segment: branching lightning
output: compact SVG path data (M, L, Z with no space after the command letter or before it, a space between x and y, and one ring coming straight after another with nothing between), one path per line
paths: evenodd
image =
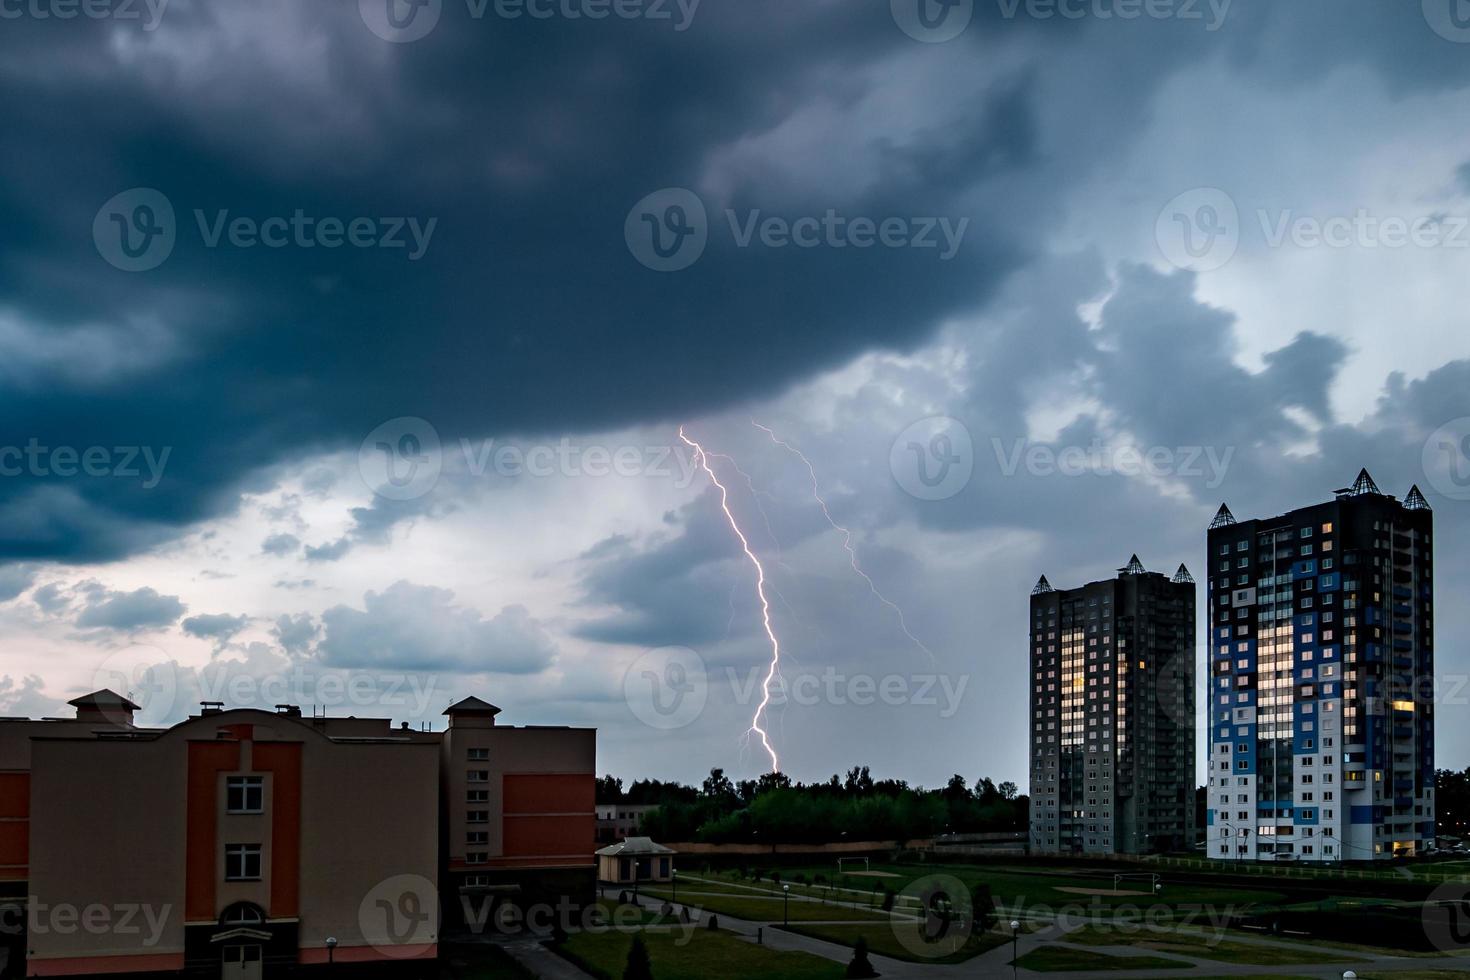
M750 731L758 735L765 750L770 758L773 772L780 772L780 761L761 722L771 700L771 685L779 670L781 655L780 643L773 628L770 603L766 593L766 579L765 570L730 508L728 491L711 466L709 457L701 445L687 435L682 425L679 430L680 439L693 450L696 460L720 493L721 507L746 556L756 570L757 592L761 604L763 625L772 649L772 659L762 686L762 699L752 719Z
M827 503L821 494L819 481L813 464L801 451L779 438L773 430L751 418L752 425L766 433L773 443L797 457L807 468L810 478L812 495L819 505L829 525L842 534L844 548L849 556L851 567L867 584L875 598L895 612L901 630L914 645L925 653L932 662L936 661L934 653L911 632L907 625L903 610L896 604L883 595L871 578L861 567L852 542L852 532L834 519Z

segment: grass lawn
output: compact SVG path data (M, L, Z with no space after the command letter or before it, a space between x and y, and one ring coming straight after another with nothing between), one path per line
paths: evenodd
M747 893L743 895L687 895L681 887L680 902L714 913L759 922L783 922L783 899L774 895L764 897L757 893ZM789 922L818 922L829 921L874 922L886 925L888 915L878 910L857 909L802 900L792 900L789 904ZM643 894L667 899L670 893L648 889Z
M1041 972L1099 972L1111 970L1128 970L1169 969L1177 972L1191 968L1178 961L1146 956L1102 956L1082 951L1050 946L1044 946L1018 958L1016 962L1021 968Z
M841 980L845 971L843 965L802 952L775 951L744 940L722 930L700 928L691 932L687 945L679 946L683 934L676 932L648 931L634 934L623 932L582 933L571 936L557 951L587 972L603 980L616 980L622 976L635 935L642 935L649 952L654 976L662 980L703 980L715 976L760 977L764 980Z
M535 980L534 975L527 971L508 954L497 946L476 944L463 946L447 945L440 949L439 980Z
M1135 928L1127 932L1112 930L1088 928L1068 934L1065 941L1087 945L1104 946L1125 946L1135 949L1174 953L1235 964L1260 965L1325 965L1348 957L1325 958L1318 952L1275 945L1269 946L1249 944L1220 939L1215 935L1179 930L1164 932Z
M1416 971L1398 971L1367 974L1359 974L1364 980L1464 980L1469 974L1459 971ZM1249 980L1259 980L1259 978L1253 977Z
M868 878L850 874L839 876L831 866L782 867L781 874L786 881L800 873L810 880L820 873L838 885L871 896L875 887L880 894L884 885L898 893L911 882L927 876L946 874L968 885L988 884L997 903L1008 908L1018 903L1024 906L1092 906L1094 902L1104 908L1159 904L1171 907L1207 905L1245 907L1257 904L1281 904L1287 896L1273 890L1176 883L1168 868L1160 871L1164 887L1156 899L1153 895L1112 894L1112 872L1039 869L1005 866L928 863L921 865L874 864L871 870L896 877ZM1121 891L1147 891L1150 883L1145 880L1122 881ZM1067 892L1065 888L1098 889L1105 893L1097 896ZM853 900L863 901L858 895L852 895Z
M1012 938L993 932L970 937L969 941L956 951L944 952L942 947L935 949L936 956L928 957L917 954L901 941L893 925L844 924L840 925L823 924L819 925L792 925L789 931L853 948L859 936L866 938L871 953L912 962L947 964L963 962L974 956L1010 942ZM913 944L919 948L923 947L918 935L918 925L904 923L895 928L909 932Z

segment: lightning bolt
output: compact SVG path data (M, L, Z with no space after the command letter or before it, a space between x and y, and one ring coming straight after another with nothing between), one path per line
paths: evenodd
M805 465L810 477L812 495L819 505L829 525L843 535L843 548L849 555L851 567L866 583L875 598L894 611L901 630L912 643L926 654L932 662L938 662L934 653L911 632L907 625L903 609L883 595L871 578L861 567L852 542L852 532L833 518L827 503L821 495L819 482L814 466L806 456L793 446L779 438L773 430L751 418L752 425L766 433L773 443L797 457Z
M772 648L772 659L762 686L762 699L752 719L750 731L758 735L765 750L770 758L773 772L780 772L779 759L761 722L771 700L771 685L779 669L781 655L780 644L772 625L771 608L766 592L766 580L765 571L758 557L752 549L730 507L728 490L718 477L710 463L708 455L700 444L689 437L681 425L679 432L680 439L693 450L696 460L720 493L721 507L747 558L755 568L757 591L761 603L763 626Z

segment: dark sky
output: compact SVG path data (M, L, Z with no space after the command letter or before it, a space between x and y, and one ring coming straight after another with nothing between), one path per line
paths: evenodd
M516 721L598 725L605 769L694 780L711 766L758 774L765 753L741 744L770 652L750 564L677 427L700 441L763 568L794 696L769 716L787 770L812 779L856 763L931 786L955 772L1024 781L1025 607L1037 575L1065 587L1108 575L1135 551L1152 569L1203 568L1206 524L1223 499L1243 518L1325 500L1365 465L1396 496L1419 483L1437 512L1442 765L1468 765L1463 678L1470 421L1470 40L1444 0L1160 1L1138 17L1127 0L874 2L504 0L118 3L72 19L39 0L0 18L0 629L0 713L40 714L105 681L155 693L154 714L172 721L202 697L318 701L334 711L434 718L451 697L478 692ZM645 670L669 684L671 664L694 670L702 708L673 728L639 691ZM807 455L813 468L751 424L752 416Z

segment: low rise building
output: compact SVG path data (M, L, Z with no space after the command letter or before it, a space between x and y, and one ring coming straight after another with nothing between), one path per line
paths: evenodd
M134 726L135 705L111 691L101 691L73 701L75 719L0 719L0 940L9 970L24 961L24 976L183 976L253 978L308 975L315 966L351 964L352 976L419 972L437 956L443 929L464 926L443 900L479 890L516 905L568 896L588 902L595 886L594 821L595 730L494 726L497 709L473 697L451 707L445 732L421 731L383 719L304 717L298 708L226 710L218 703L167 729Z

